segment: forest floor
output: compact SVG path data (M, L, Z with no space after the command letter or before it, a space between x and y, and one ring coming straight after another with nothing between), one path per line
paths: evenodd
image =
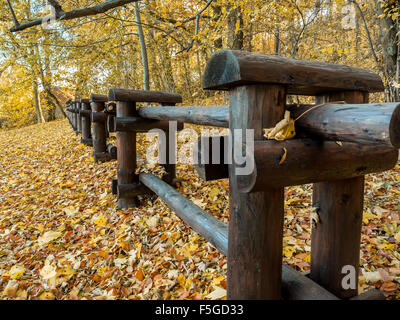
M92 148L81 144L66 120L12 130L0 132L0 241L0 299L226 299L226 257L188 227L158 198L143 198L139 208L116 211L116 197L111 194L111 181L116 175L116 161L103 164L93 164ZM361 253L360 292L377 287L390 299L400 299L400 165L393 170L380 174L366 176L366 180ZM287 188L285 194L284 261L300 271L307 272L310 267L310 242L311 185ZM192 166L177 166L179 177L184 178L178 190L198 205L224 222L228 223L228 184L226 180L205 183L199 179ZM144 141L140 149L147 148ZM154 169L144 165L142 169Z

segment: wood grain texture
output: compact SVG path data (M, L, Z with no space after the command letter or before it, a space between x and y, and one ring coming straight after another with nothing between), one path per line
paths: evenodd
M340 300L337 297L309 278L302 274L298 272L289 266L283 263L282 270L282 298L286 300Z
M81 103L79 102L77 102L75 106L76 118L77 124L76 129L77 127L77 133L81 133L81 117L79 116L79 112L81 109Z
M350 300L357 300L361 301L368 300L386 300L384 294L380 291L379 290L374 288L366 292L354 297L350 298Z
M108 99L110 101L114 101L137 102L147 102L170 103L182 103L182 95L174 93L169 93L158 91L140 90L120 89L114 88L109 90Z
M384 90L383 84L379 76L372 71L341 65L291 59L274 55L269 55L233 50L219 50L208 60L203 79L203 88L215 90L228 90L236 86L259 83L270 84L279 84L287 86L287 90L288 94L292 94L315 95L333 91L354 90L369 92L380 92Z
M228 299L281 299L283 211L284 196L283 188L276 188L266 189L260 192L245 194L239 192L236 170L236 164L229 165L230 199L229 244L228 255ZM262 128L271 126L283 118L286 99L286 91L284 87L264 85L247 86L237 87L230 91L230 129L242 129L242 133L247 129L254 129L254 136L256 140L262 138Z
M295 123L296 131L300 131L304 132L310 137L334 141L344 141L353 142L361 144L374 144L380 147L385 146L400 148L400 103L376 103L374 104L340 104L324 105L318 108L308 107L290 108L291 114L294 119L301 116Z
M94 123L101 123L105 124L107 120L107 114L103 112L92 112L91 115L91 121ZM97 104L102 104L101 102L97 102Z
M118 185L125 184L133 184L138 183L137 175L135 177L136 163L136 132L117 132L117 155L118 167L117 169ZM135 103L131 102L125 102L117 101L117 117L133 117L137 116ZM118 207L119 209L136 207L138 203L136 197L118 197Z
M169 121L164 121L168 123L168 130L164 130L166 137L166 144L165 148L166 152L166 162L163 166L166 172L162 178L162 180L174 187L176 186L176 168L177 146L177 131L183 129L183 122L179 122L176 126ZM165 103L162 103L163 108L165 108ZM179 125L179 130L178 128Z
M106 143L107 143L105 123L101 120L104 114L104 102L92 102L91 105L92 112L91 114L91 118L93 125L93 154L95 163L103 161L107 161L109 160L106 155L107 147Z
M162 180L151 174L145 173L141 173L139 177L141 183L150 189L162 199L174 212L194 230L206 239L219 250L223 252L227 252L227 226L211 215L205 212L192 202L188 200L168 184Z
M316 209L319 219L312 231L311 258L311 265L310 278L340 298L350 298L356 296L358 292L358 277L360 252L361 230L363 209L364 189L364 177L357 177L355 178L323 182L314 184L313 197L313 203ZM347 103L364 103L368 102L368 96L362 92L348 92L334 93L319 98L319 102L337 101L341 100ZM343 266L353 266L356 272L355 289L344 289L342 286L342 281L345 274L341 274Z
M90 102L106 102L108 101L108 97L107 95L97 94L91 94L90 98Z
M147 119L140 117L118 117L113 119L113 123L109 123L109 128L110 132L123 131L128 131L135 132L144 133L156 128L165 131L169 131L169 121L163 120L153 120ZM183 129L183 123L179 123L178 131Z
M248 176L238 177L238 184L241 192L253 192L260 191L267 187L281 187L305 184L331 180L337 180L362 176L367 174L380 172L392 169L397 163L399 153L397 149L345 142L340 146L336 142L305 139L295 139L280 142L272 141L256 141L254 147L255 169L252 174ZM200 176L207 181L228 178L228 167L225 163L228 145L224 146L223 141L227 140L228 136L215 138L221 139L219 155L223 157L218 159L219 164L197 164L195 167ZM211 145L211 137L202 137L203 142ZM208 151L208 160L213 158L212 147ZM281 163L285 147L287 152L285 161ZM198 158L201 158L201 150L198 150Z
M180 107L164 106L162 107L149 107L139 108L138 112L141 117L149 119L175 121L201 125L221 127L229 128L229 107L225 106L208 107L190 106L186 107L184 106Z
M136 183L134 184L119 184L117 188L117 192L118 198L134 198L140 195L148 194L152 194L152 191L140 183Z
M356 278L358 278L361 230L363 207L364 183L364 177L358 177L356 178L325 182L320 183L319 190L319 206L317 209L319 220L312 232L311 267L310 278L312 279L337 296L341 298L349 298L357 295L357 280L355 289L344 289L342 286L342 279L346 275L342 273L343 266L353 266L356 271Z
M91 130L92 122L91 124L90 112L91 114L90 104L86 102L82 102L81 105L81 109L80 113L82 129L82 136L81 141L86 144L90 141L92 141Z
M228 164L229 160L228 152L229 154L228 136L203 136L198 139L198 142L194 151L194 155L196 162L194 166L199 176L205 181L210 181L229 178Z

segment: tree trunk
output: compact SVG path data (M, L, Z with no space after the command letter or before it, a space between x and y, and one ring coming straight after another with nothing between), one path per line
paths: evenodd
M243 25L243 18L240 5L234 8L228 7L229 12L228 15L228 47L234 50L242 50L244 42ZM239 29L237 30L238 25Z
M275 35L274 48L274 53L277 55L279 55L280 51L280 30L279 26L276 26L275 32L274 37Z
M138 3L136 1L134 5L135 11L135 17L139 39L141 51L141 55L143 68L143 80L144 90L150 90L149 81L149 72L148 61L146 45L142 26L141 21Z
M383 65L385 85L386 85L389 97L389 101L399 101L399 93L396 87L400 80L397 78L398 62L398 38L397 34L399 31L398 21L392 19L392 17L387 15L386 9L388 9L397 4L391 4L385 1L385 6L381 8L381 1L375 0L377 15L380 16L385 15L379 18L380 44L382 48Z
M37 121L37 123L44 123L45 121L41 107L40 108L38 89L38 85L36 81L34 79L32 83L33 87L33 96L36 113Z
M216 24L221 17L222 15L222 11L221 6L217 5L212 5L212 7L214 15L213 22ZM223 41L222 36L220 36L215 40L214 41L214 48L217 49L222 49L223 47Z

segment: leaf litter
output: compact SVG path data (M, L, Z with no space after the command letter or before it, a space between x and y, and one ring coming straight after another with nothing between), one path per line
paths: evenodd
M118 299L226 299L227 258L179 219L161 200L154 197L143 197L139 207L133 209L117 210L116 197L111 194L111 180L116 176L116 162L93 164L92 147L82 146L66 120L62 120L9 131L0 132L0 257L0 299L73 299L101 300ZM364 212L362 229L359 292L363 292L375 287L381 290L388 299L400 299L400 169L399 165L394 170L366 176ZM311 224L318 222L311 204L311 184L285 189L285 212L283 261L302 273L310 270ZM229 213L228 181L205 182L200 179L191 165L177 165L177 176L183 179L178 188L180 192L224 223L228 223ZM145 161L139 161L140 169L162 174L162 167L146 165ZM138 143L139 153L144 152L150 143L139 134Z

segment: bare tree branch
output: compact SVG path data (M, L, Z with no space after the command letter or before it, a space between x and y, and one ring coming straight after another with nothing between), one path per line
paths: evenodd
M208 1L203 8L196 13L196 14L195 33L188 47L182 50L177 53L178 54L186 50L187 51L189 51L193 46L195 39L198 34L199 28L199 23L201 15L211 4L214 1L212 0L208 0Z
M155 18L148 14L143 11L141 11L139 12L145 15L156 22L157 22L163 25L172 30L177 34L181 36L185 42L189 45L190 43L186 40L185 36L176 29L170 25L166 23Z
M77 18L95 15L105 12L113 8L125 5L130 3L140 1L138 0L108 0L96 5L82 9L78 9L70 11L63 11L61 7L56 0L50 0L51 5L55 8L56 12L56 18L59 20L69 20ZM41 25L44 19L43 17L38 19L29 21L25 23L16 25L9 30L12 32L21 31L34 26Z
M360 14L361 19L363 23L364 27L368 40L370 47L371 52L377 65L380 70L381 68L380 63L375 51L373 42L367 25L364 14L361 8L357 2L358 1L353 0L349 0L350 3L353 3L355 7L356 7Z
M14 11L12 6L10 2L10 0L7 0L7 2L9 6L12 16L13 16L14 23L17 27L19 24L19 23L17 19Z

